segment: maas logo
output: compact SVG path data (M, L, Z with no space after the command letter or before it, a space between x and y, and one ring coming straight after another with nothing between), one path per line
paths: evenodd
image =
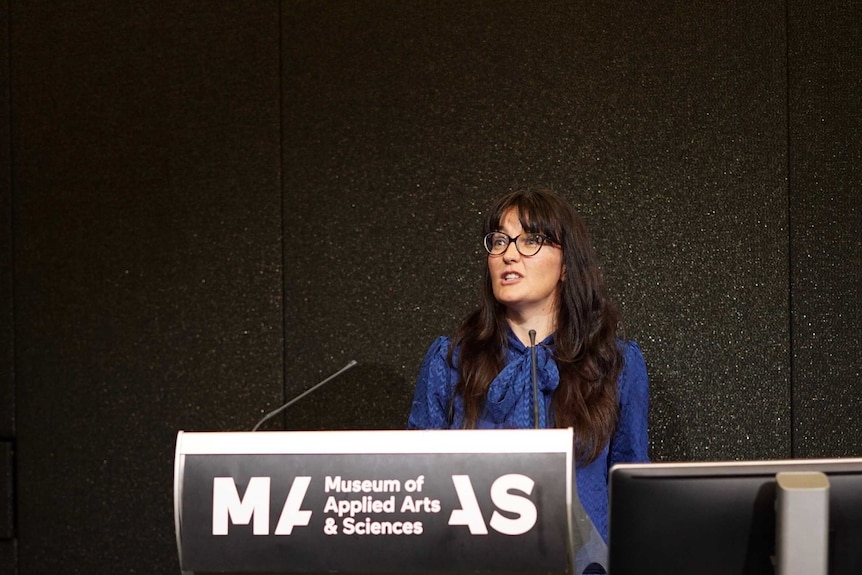
M253 535L268 535L270 528L270 477L251 477L243 497L239 496L234 479L230 477L214 477L213 483L212 535L227 535L229 522L238 525L246 525L253 520ZM300 509L312 477L296 476L291 486L275 529L274 535L290 535L295 527L308 526L312 515L312 511Z
M536 525L538 518L537 505L529 498L536 482L523 474L507 474L498 478L492 483L489 495L494 508L487 525L469 475L452 475L451 478L460 507L451 511L448 521L449 526L466 526L471 535L485 535L489 533L488 527L504 535L523 535ZM270 535L270 477L251 477L241 497L233 477L214 477L213 485L212 535L228 535L230 524L245 525L252 523L253 535ZM313 512L302 507L311 479L307 476L296 476L293 481L274 530L274 535L290 535L295 527L309 526Z
M492 483L490 490L490 497L496 508L493 512L489 523L492 529L506 535L521 535L528 532L536 523L538 518L536 506L529 498L518 495L513 491L518 491L527 495L532 493L534 482L531 478L521 474L509 474L500 477ZM453 510L449 519L448 525L466 525L472 535L487 535L488 531L469 476L465 475L453 475L452 479L462 508ZM510 513L513 517L504 516L498 510Z

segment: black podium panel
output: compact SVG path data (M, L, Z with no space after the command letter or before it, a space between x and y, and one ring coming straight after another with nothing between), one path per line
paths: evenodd
M571 510L573 477L571 430L497 430L493 431L399 431L219 433L182 433L178 436L175 494L178 545L182 571L194 573L226 572L247 573L440 573L445 572L566 573L572 557Z

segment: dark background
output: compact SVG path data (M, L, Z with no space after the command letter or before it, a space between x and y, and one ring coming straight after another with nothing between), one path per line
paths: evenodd
M177 573L172 510L173 449L177 430L240 430L354 358L361 365L295 406L272 429L403 428L419 363L434 337L448 332L475 303L483 257L478 239L482 213L492 199L513 188L543 184L564 193L587 218L612 292L624 315L628 336L641 342L652 378L651 455L656 461L862 456L860 306L862 140L862 17L859 2L807 2L407 1L88 1L0 0L0 270L0 572L27 575L46 573Z

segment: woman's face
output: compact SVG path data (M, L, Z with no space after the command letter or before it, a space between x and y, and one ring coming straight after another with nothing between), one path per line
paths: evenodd
M495 299L512 311L526 318L536 314L548 314L557 311L558 296L564 271L562 261L562 249L558 246L547 241L535 255L527 257L518 253L515 242L511 242L502 255L488 255L488 266ZM525 233L519 221L519 213L512 207L502 217L499 230L513 238Z

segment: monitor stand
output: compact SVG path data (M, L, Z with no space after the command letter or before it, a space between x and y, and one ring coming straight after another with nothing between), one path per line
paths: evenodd
M827 476L821 472L778 472L776 476L777 485L776 500L776 529L777 575L827 575L828 567L829 489L830 485Z

